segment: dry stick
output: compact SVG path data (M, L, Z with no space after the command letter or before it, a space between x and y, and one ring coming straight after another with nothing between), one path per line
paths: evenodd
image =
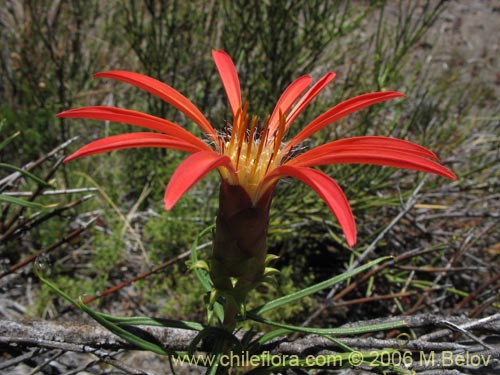
M430 249L423 249L425 250L417 249L411 250L383 263L372 270L362 275L358 280L354 281L348 285L341 291L335 295L332 299L325 302L312 314L304 324L308 324L312 321L318 316L327 308L331 307L335 301L337 301L344 297L344 296L375 275L379 273L383 270L409 258L412 258L418 255L421 255L436 249L432 248Z
M21 168L26 171L30 171L41 164L48 159L53 156L58 152L65 148L80 137L74 137L60 145L55 148L45 155L41 157L36 161L27 163L27 164ZM15 172L10 175L0 180L0 192L10 184L22 175L20 172Z
M137 375L148 375L148 373L143 371L144 370L137 369L129 365L115 359L113 359L111 354L101 355L99 355L95 353L92 354L96 355L99 359L100 361L109 364L118 369L123 371L128 374Z
M35 254L29 256L12 266L8 268L8 270L0 275L0 279L1 278L14 272L28 264L33 262L36 258L44 254L46 254L56 249L61 246L61 245L70 241L88 229L88 228L97 218L93 218L82 227L74 230L53 244L41 250Z
M42 192L40 195L44 196L53 195L62 195L78 193L93 192L97 191L99 189L89 187L87 188L62 189L55 190L51 190ZM28 191L18 191L14 192L6 192L2 193L2 195L9 196L32 196L34 192Z
M95 322L27 321L20 321L0 320L0 343L5 344L58 349L109 356L104 350L137 349L131 344L118 337ZM488 335L500 334L500 314L493 315L487 318L476 320L463 317L448 317L431 314L422 314L404 318L407 328L434 328L451 324L462 329L473 329L485 331ZM338 350L336 344L320 336L314 335L309 335L301 339L291 342L279 338L261 348L275 354L286 353L299 355L323 349L332 350ZM190 345L197 332L184 329L152 326L138 326L136 333L142 330L144 334L154 338L168 350L185 351ZM437 342L433 340L449 334L449 330L439 330L427 335L420 336L417 340L410 340L404 348L423 351L442 350L478 351L478 344L465 341L461 343L451 342ZM401 340L393 339L376 339L372 337L339 337L339 341L356 348L401 348ZM400 320L400 317L358 322L342 326L353 328L379 323ZM489 351L496 353L494 358L500 359L500 350L494 348ZM241 331L242 336L246 333Z
M417 218L417 221L432 220L443 218L481 218L485 217L496 218L500 218L500 214L493 212L486 211L482 212L472 212L466 211L468 212L463 212L445 213L428 215Z
M416 273L415 270L411 270L407 278L400 291L402 293L407 291L411 284L414 278ZM397 300L395 300L391 308L389 308L389 312L391 316L395 315L398 309L401 305L399 304Z
M57 358L64 354L65 353L61 350L57 350L55 354L45 360L45 361L34 368L32 370L28 375L34 375L44 367Z
M457 312L460 308L461 309L467 304L477 297L482 290L486 289L486 288L500 279L500 274L497 274L489 279L478 287L475 291L471 293L455 306L451 312L452 314Z
M35 220L39 215L40 212L38 212L19 224L11 230L4 234L0 239L3 241L7 240L10 236L14 235L18 235L29 230L34 227L51 218L58 215L62 212L75 207L94 197L93 193L82 197L74 201L64 205L56 208L51 211L46 215L39 218Z
M333 301L336 301L342 298L348 293L356 288L360 285L368 280L375 275L379 273L383 270L405 260L410 259L416 256L422 255L435 250L435 248L421 249L417 248L406 252L402 254L395 257L395 258L383 263L367 273L362 275L359 279L353 282L347 286L341 291L334 296Z
M417 291L410 291L408 292L399 292L390 294L382 295L378 295L350 300L338 303L335 303L334 307L340 307L370 302L375 302L380 300L384 300L411 296L420 293ZM426 289L432 290L432 288L427 288L423 291L429 291Z
M452 342L433 342L423 341L419 339L412 340L402 343L402 339L380 339L372 337L344 337L336 339L346 345L358 349L389 349L387 348L420 351L448 351L452 350L457 351L463 351L471 348L470 344L464 344ZM295 354L308 351L312 347L320 348L325 350L339 349L337 344L321 336L310 335L291 342L287 341L279 341L279 345L272 348L275 353L279 347L279 353ZM267 345L264 349L268 349Z
M4 361L0 363L0 370L2 370L28 360L32 358L37 355L40 351L40 348L37 348L33 350L24 354L18 356L10 360Z
M493 350L495 349L491 346L485 343L476 336L464 329L463 329L455 324L447 321L446 321L442 323L454 330L460 332L474 341L478 343L485 348L489 350Z
M124 215L119 208L115 203L98 183L91 177L87 175L82 173L82 175L90 181L94 185L95 185L102 197L109 203L120 219L124 223L124 227L128 228L130 232L137 242L141 251L143 255L144 259L148 266L151 266L147 254L147 252L141 239L139 235L132 226L129 220ZM140 201L144 192L144 188L139 199Z
M10 222L5 225L6 231L2 237L2 239L10 236L14 232L16 227L13 226L23 213L26 209L26 207L21 207L18 211L12 218ZM47 175L44 179L46 181L50 180L62 162L64 158L59 158L53 166ZM32 201L42 192L45 187L39 184L37 188L34 192L32 196L28 198L28 201Z
M172 264L189 256L192 250L189 250L183 253L182 253L176 257L171 259L152 269L112 287L111 287L100 293L89 297L84 299L82 303L87 304L99 298L104 297L113 293L135 282L143 279L149 276L162 270ZM71 306L61 311L60 315L61 315L77 307ZM208 243L197 247L197 250L201 249L207 246Z
M441 272L445 273L448 272L470 271L479 271L485 267L433 267L429 267L423 266L425 267L413 266L397 266L398 269L411 271L426 272L436 273Z
M463 254L480 238L481 238L495 226L492 224L484 229L479 235L478 234L474 240L472 234L468 235L463 242L460 248L455 253L449 261L446 267L451 268L458 258ZM434 287L443 277L446 273L439 273L436 277L433 282Z
M487 299L481 304L471 310L468 315L471 319L480 315L488 308L499 299L496 295L493 295ZM500 289L499 287L497 290Z
M95 359L78 367L76 367L60 375L75 375L80 374L84 371L99 363L100 361L99 359Z
M412 193L408 199L403 209L379 235L375 239L369 246L349 267L346 271L347 273L355 268L367 258L373 251L377 245L379 241L383 239L388 232L401 220L403 216L411 210L417 201L416 197L417 195L424 185L428 177L427 175L426 175ZM339 287L337 283L330 291L326 298L326 299L330 299L335 294Z
M139 348L119 337L96 322L66 321L22 320L23 321L0 320L0 344L20 344L33 347L41 347L78 352L93 353L97 355L109 355L103 350L134 349ZM163 344L165 350L175 350L186 349L199 332L179 328L144 326L138 327L146 335L151 335ZM134 334L139 334L136 329Z
M427 295L423 294L424 295L420 296L416 303L413 306L413 307L402 314L404 316L408 316L414 314L420 308L427 298Z
M500 320L500 313L498 313L482 319L470 321L466 323L459 325L459 328L463 330L468 329L474 328L493 322ZM438 330L440 331L433 332L429 334L424 335L419 338L422 340L427 340L429 341L438 339L446 336L452 333L448 330ZM449 317L448 319L442 321L450 321Z

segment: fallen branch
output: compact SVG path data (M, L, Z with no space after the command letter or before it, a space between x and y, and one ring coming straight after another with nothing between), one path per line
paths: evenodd
M337 342L315 335L309 335L290 342L285 336L275 339L260 348L260 352L268 351L274 355L295 355L302 357L309 355L329 355L346 352L339 347L339 343L363 352L385 349L393 349L411 355L413 360L407 369L425 373L437 369L449 371L462 368L461 362L452 360L450 356L467 355L485 359L480 366L496 369L500 368L500 345L496 342L485 343L489 337L500 334L500 313L481 319L472 319L464 317L447 317L428 314L403 317L408 329L423 331L428 333L412 340L392 339L381 337L346 337L336 338ZM34 348L44 348L83 353L91 353L103 358L105 351L133 350L137 348L93 322L27 321L0 320L0 344L24 348L27 353L32 353ZM147 326L125 327L140 336L163 346L168 351L187 351L198 332L185 329ZM347 325L343 327L354 327L403 319L400 316L392 318L367 321ZM451 341L447 337L452 334L462 337L460 342L455 336ZM203 353L206 349L199 345L198 350ZM237 336L242 337L246 332L240 332Z

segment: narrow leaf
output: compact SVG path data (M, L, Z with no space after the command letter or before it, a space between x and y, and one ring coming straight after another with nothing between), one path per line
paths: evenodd
M195 268L194 271L195 275L205 291L212 294L213 290L213 284L207 272L203 269L199 268ZM201 238L203 238L206 234L211 232L216 225L210 225L210 226L201 231L197 236L191 247L191 260L194 265L199 261L197 251L198 244ZM224 314L222 305L218 302L214 301L212 308L215 315L219 321L223 321ZM209 311L209 322L210 320L211 311Z
M29 172L19 167L4 163L0 163L0 168L8 169L16 171L28 178L33 180L39 184L45 187L54 187L48 183L40 178Z
M325 328L313 328L284 324L265 319L254 313L247 313L247 317L251 319L274 327L286 329L290 332L299 332L311 334L319 334L321 335L326 334L340 336L346 336L359 335L372 332L377 332L387 330L406 328L408 324L403 320L383 323L371 324L355 327Z
M309 287L302 290L268 302L250 312L252 315L259 316L266 312L267 312L294 302L324 289L329 288L358 274L366 270L383 261L390 259L392 257L381 257L366 264L351 270Z
M45 207L44 206L38 203L33 202L18 198L10 196L2 195L0 195L0 202L4 202L14 204L25 207L30 208L38 209L42 209Z
M99 314L97 314L80 301L77 305L79 308L85 312L95 320L106 328L110 331L128 342L133 344L140 348L162 355L172 355L172 353L157 345L141 338L110 321L105 318Z
M1 142L0 143L0 150L1 150L7 145L14 139L22 133L19 131L16 132L5 139Z
M211 232L216 225L210 225L210 226L202 230L196 237L191 247L191 260L193 264L197 264L199 262L197 250L198 244L200 239L204 237L206 234ZM198 268L194 268L194 272L198 280L206 292L211 292L213 286L211 281L206 271L202 269Z

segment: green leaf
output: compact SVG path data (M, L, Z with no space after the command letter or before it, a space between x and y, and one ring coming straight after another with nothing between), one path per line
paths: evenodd
M286 329L290 332L301 332L310 334L346 336L363 334L365 333L376 332L384 330L406 328L407 324L404 320L392 322L372 324L369 324L357 327L323 328L313 328L289 325L276 322L266 319L252 313L247 313L247 317L255 321L263 323L274 327Z
M199 260L195 263L193 263L189 265L189 270L200 269L202 269L208 272L209 271L209 267L206 261L204 260Z
M275 338L286 335L287 334L291 332L287 329L279 328L266 333L260 337L256 341L258 345L263 345L269 341Z
M271 262L276 260L280 258L280 257L274 254L267 254L265 260L265 265L267 265Z
M31 179L35 181L39 184L45 187L54 187L48 183L40 178L29 172L19 167L4 163L0 163L0 168L9 169L18 172L24 176Z
M16 132L8 137L0 143L0 150L1 150L14 139L18 136L19 136L21 132L19 131ZM0 122L0 125L3 125L3 122ZM0 129L1 131L1 127Z
M211 225L200 232L193 243L191 247L191 261L193 265L197 264L199 260L198 259L197 250L198 244L200 239L212 230L216 225ZM202 269L198 268L194 268L194 272L196 276L206 292L211 292L213 285L206 271Z
M205 269L196 266L193 270L197 278L206 292L212 295L213 285L209 275ZM201 238L211 231L212 231L215 225L210 225L210 226L201 231L196 238L191 247L191 264L194 265L199 264L199 262L204 262L203 260L199 260L198 257L197 250L198 244ZM208 319L210 323L214 314L221 323L224 317L224 310L222 306L219 302L215 301L212 305L212 303L209 304Z
M118 317L98 312L92 311L101 317L114 323L128 325L144 325L168 327L201 331L206 327L201 324L196 322L178 320L162 319L161 320L148 317ZM75 300L68 295L43 276L39 266L35 263L34 271L38 278L57 294L73 305L79 307L81 303Z
M264 274L264 276L269 276L276 275L280 274L280 271L278 269L271 267L265 267Z
M212 364L207 370L205 374L208 375L216 375L220 364L220 360L223 353L224 343L225 342L221 339L217 339L216 343L214 348L215 354L216 352L214 360Z
M251 311L251 314L260 315L266 312L280 307L286 305L315 293L326 288L328 288L366 270L383 261L392 258L390 257L382 257L349 271L324 281L296 292L269 302Z
M125 340L143 349L151 351L157 354L179 356L179 352L169 351L130 332L116 324L151 325L159 325L166 326L158 321L150 318L144 317L119 318L93 311L81 301L77 301L61 290L54 284L45 278L43 276L39 266L35 263L34 271L41 281L57 294L89 315L99 323L112 332ZM181 328L185 328L189 327L192 329L201 331L204 327L196 323L170 320L164 320L170 326Z
M18 198L10 196L2 195L0 195L0 202L5 202L29 208L42 209L46 206L44 206L38 203L33 202Z
M127 341L135 345L140 348L159 354L164 355L172 355L171 352L166 350L160 346L143 339L128 331L103 317L101 314L97 314L80 301L78 303L78 307L89 315L99 323L113 333Z
M98 314L104 317L108 320L115 323L119 324L128 325L140 325L149 326L166 327L184 329L188 330L201 331L206 327L199 323L190 321L167 319L156 319L148 317L116 317L114 316L96 312Z

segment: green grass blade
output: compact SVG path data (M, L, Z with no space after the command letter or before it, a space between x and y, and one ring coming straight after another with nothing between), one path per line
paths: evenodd
M22 175L37 182L39 184L46 187L54 187L48 183L40 178L29 172L19 167L4 163L0 163L0 168L12 170L18 172Z
M346 272L302 290L271 301L251 311L254 315L260 315L266 312L283 306L327 288L346 280L362 272L383 261L392 258L390 257L382 257L356 268L350 271Z
M283 329L281 328L266 333L260 337L258 338L256 342L260 345L264 345L265 344L269 341L275 338L286 335L287 334L291 332L287 329Z
M13 204L29 208L39 209L43 209L45 207L44 206L38 203L33 202L18 198L10 196L2 195L0 195L0 202L4 202Z
M184 329L196 331L201 331L206 327L199 323L190 321L167 319L156 319L148 317L143 317L139 316L135 317L117 317L101 313L96 313L110 321L117 324L130 325L140 325L147 326L166 327Z
M19 131L16 132L8 137L0 143L0 150L1 150L14 139L22 133ZM0 123L1 126L3 124L1 123ZM1 127L0 129L1 131Z
M206 271L200 268L194 268L193 270L197 278L205 290L206 292L210 292L213 287L212 283ZM199 262L197 251L199 240L213 229L215 225L210 225L210 226L201 231L196 238L191 248L191 260L192 264L197 264L198 260Z
M223 353L224 344L224 340L220 337L216 342L214 350L215 354L213 363L212 364L207 370L205 374L208 375L216 375L218 371L220 364L220 360Z
M167 327L185 329L200 331L206 328L201 324L196 322L165 319L158 320L150 317L118 317L94 311L91 311L96 315L113 323L131 325L141 325L150 326ZM44 284L45 284L57 294L70 303L80 308L82 304L81 302L77 301L72 298L43 276L38 266L34 265L35 273Z
M143 349L162 355L173 355L177 356L178 354L174 352L168 351L158 345L152 343L139 337L119 326L114 322L119 322L120 324L124 324L128 321L137 324L147 322L148 320L151 322L155 320L146 318L134 319L135 318L122 319L114 317L94 311L80 301L76 301L43 276L39 266L35 264L34 270L40 280L57 294L89 315L95 320L113 333L127 341Z
M263 323L273 327L286 329L290 332L299 332L311 334L328 335L347 336L358 335L366 333L376 332L385 330L407 328L407 323L403 320L392 322L372 324L356 327L326 328L313 328L289 325L276 322L266 319L252 313L248 313L247 317L255 321Z
M213 288L213 284L206 270L202 268L198 267L194 267L193 270L197 278L206 292L211 293ZM191 264L194 265L199 262L197 250L198 244L201 238L211 231L212 231L215 225L210 225L199 233L194 242L191 248ZM213 306L213 311L218 320L222 322L223 320L224 313L222 305L216 301Z
M46 285L57 294L73 305L78 306L79 303L75 300L73 299L67 294L61 290L54 284L43 276L41 269L37 262L35 260L34 267L34 272L37 277Z
M95 320L110 331L118 336L140 348L162 355L170 355L173 354L158 345L152 343L139 337L132 333L106 319L99 314L97 314L80 301L78 304L78 307L89 315Z

